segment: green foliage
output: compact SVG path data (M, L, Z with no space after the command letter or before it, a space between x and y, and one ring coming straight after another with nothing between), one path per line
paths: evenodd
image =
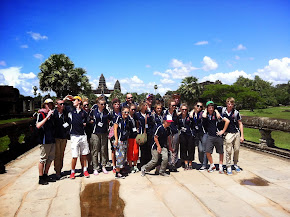
M40 90L45 91L54 91L58 97L63 97L69 94L72 95L85 94L89 94L91 91L91 86L88 79L86 75L86 71L81 68L74 68L74 63L66 55L62 54L52 54L45 62L41 64L40 68L41 72L38 75L39 80L40 84Z
M235 85L243 87L246 87L259 94L260 98L257 104L258 107L261 108L268 106L274 106L278 105L278 101L276 100L275 93L275 89L270 82L265 81L260 78L259 76L255 76L254 80L253 80L240 76L234 84Z
M115 98L118 98L121 102L125 102L126 95L122 94L121 91L116 89L117 90L114 90L111 94L109 98L109 101L111 101Z
M0 124L4 124L14 122L25 120L30 119L28 118L17 118L19 119L14 119L0 120Z
M177 92L179 92L181 96L181 102L185 102L189 105L193 105L199 98L201 93L201 86L198 82L198 80L196 77L190 76L191 77L186 77L182 80L181 84L178 89Z
M7 134L6 136L2 137L0 137L0 152L6 151L9 147L10 140Z
M220 105L224 105L227 98L230 97L234 97L236 102L236 105L237 109L244 108L248 108L252 110L256 107L256 103L260 98L258 94L256 92L252 91L248 88L236 85L211 84L213 85L209 85L205 86L205 89L201 97L207 100L213 100L216 104Z
M289 80L287 84L282 84L276 85L275 95L278 103L284 105L289 105L290 103L290 82Z

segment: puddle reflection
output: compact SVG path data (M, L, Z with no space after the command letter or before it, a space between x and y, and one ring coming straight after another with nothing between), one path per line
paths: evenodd
M81 203L81 216L84 217L95 216L99 217L103 216L118 217L124 216L123 211L125 205L123 201L119 196L119 187L120 185L118 181L114 180L113 181L97 183L88 184L85 188L80 197Z
M256 178L248 179L241 180L240 184L243 185L259 186L268 186L269 184L269 182L259 177L254 177Z

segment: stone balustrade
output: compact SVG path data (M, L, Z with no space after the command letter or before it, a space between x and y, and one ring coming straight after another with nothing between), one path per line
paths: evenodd
M267 146L269 147L273 147L275 146L274 139L272 139L271 134L272 131L277 131L290 132L290 120L281 119L277 119L264 117L262 117L242 116L242 120L244 127L258 129L261 135L260 143L261 147Z

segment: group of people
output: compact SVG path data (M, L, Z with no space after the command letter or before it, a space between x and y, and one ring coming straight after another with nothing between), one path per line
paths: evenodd
M139 103L134 102L132 94L127 94L125 103L121 103L119 99L113 99L109 108L105 97L96 98L96 103L90 107L89 102L78 96L67 96L63 99L58 99L55 103L50 99L46 99L36 116L35 129L37 133L37 140L41 150L39 166L39 184L45 185L49 183L48 171L53 160L56 174L56 179L60 179L62 174L63 160L67 139L71 139L71 149L72 157L70 178L75 180L77 158L80 157L82 170L81 174L88 179L92 173L97 176L100 172L108 174L107 168L112 166L116 178L123 178L129 173L135 173L141 171L141 177L156 167L155 173L164 176L168 176L167 169L171 172L177 172L177 165L179 153L184 166L184 170L192 170L196 147L198 147L198 158L201 164L199 170L211 172L216 170L212 155L214 147L219 155L219 173L224 173L223 167L224 145L226 152L226 171L228 175L232 175L232 151L233 153L233 167L237 173L241 171L238 165L240 143L244 141L243 126L239 112L234 107L236 101L232 98L227 98L225 107L217 107L213 101L208 101L204 109L202 102L196 102L191 112L187 104L180 104L180 94L174 94L172 99L168 103L168 108L165 108L162 99L158 100L153 107L153 94L148 94L145 100ZM112 165L109 159L108 141L110 140ZM68 105L67 101L72 101L72 105ZM210 164L207 169L208 160ZM136 163L140 160L140 164Z

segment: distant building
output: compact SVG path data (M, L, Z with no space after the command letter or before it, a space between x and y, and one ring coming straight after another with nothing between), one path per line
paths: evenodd
M34 112L34 100L32 97L28 96L21 96L18 89L11 86L4 85L0 85L0 104L1 102L0 113L1 119L5 118L6 115L17 115L26 113L30 113Z
M108 87L107 87L105 78L103 74L102 73L99 80L99 84L97 89L92 91L94 92L94 94L98 95L96 96L105 95L103 96L109 97L111 93L115 90L117 90L121 91L121 89L120 82L117 80L114 86L114 89L112 90L108 89Z

